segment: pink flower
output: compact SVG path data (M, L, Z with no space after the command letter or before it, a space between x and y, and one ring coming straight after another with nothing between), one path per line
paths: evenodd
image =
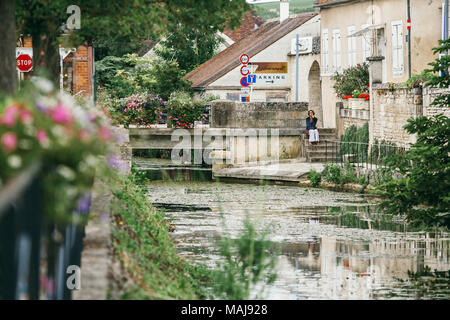
M20 108L17 104L13 104L5 109L2 116L1 117L1 123L5 125L6 126L10 127L14 125L15 125L16 119L17 115L18 116L20 109Z
M79 137L81 141L86 141L89 137L89 132L87 130L83 129L82 128L79 132Z
M46 131L41 129L40 131L39 129L36 135L36 137L39 143L43 144L47 142L48 140L48 136L46 132Z
M11 152L15 150L17 146L17 138L16 134L8 132L4 134L1 139L1 142L3 146L6 151Z
M25 109L22 109L20 113L20 119L23 125L24 124L29 124L31 123L33 119L33 115L32 114L29 110Z
M111 131L107 128L105 127L101 127L98 132L100 138L105 141L111 139L112 135Z
M57 123L66 124L71 122L73 118L69 110L61 104L57 104L59 105L53 110L52 115L52 119Z

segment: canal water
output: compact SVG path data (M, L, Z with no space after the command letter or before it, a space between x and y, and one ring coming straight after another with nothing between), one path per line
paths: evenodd
M358 194L336 192L319 189L277 185L226 183L207 181L166 181L153 179L149 184L149 198L154 205L165 210L167 217L172 219L176 228L173 234L180 254L193 262L203 262L212 268L219 259L214 243L220 236L238 237L246 216L261 230L269 228L271 240L279 245L281 249L277 265L278 277L274 284L266 287L263 298L270 299L450 299L449 278L424 289L423 285L413 285L409 280L408 271L421 272L428 267L432 270L445 271L450 270L450 259L449 255L450 233L409 232L405 223L376 213L376 199ZM197 175L182 169L182 176L199 180ZM172 174L163 174L166 178Z

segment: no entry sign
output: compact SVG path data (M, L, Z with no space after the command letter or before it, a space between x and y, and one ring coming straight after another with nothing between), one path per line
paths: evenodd
M16 65L18 70L22 72L29 72L32 68L33 67L32 58L27 54L20 54L16 59Z

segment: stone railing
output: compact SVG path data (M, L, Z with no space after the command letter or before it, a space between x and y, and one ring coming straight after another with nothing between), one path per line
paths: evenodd
M308 106L308 102L263 102L241 103L225 100L216 100L211 103L211 112L210 127L213 128L305 128L305 120L307 116Z

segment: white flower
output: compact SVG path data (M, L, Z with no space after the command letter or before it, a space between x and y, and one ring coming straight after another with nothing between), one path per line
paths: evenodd
M62 165L59 165L56 170L58 174L65 178L66 180L71 181L75 179L76 175L74 171L70 168L66 166Z
M71 109L76 105L74 100L72 96L64 92L59 92L57 95L57 97L62 104L66 107L70 109Z
M52 130L53 135L57 137L57 138L61 138L65 137L65 133L63 127L59 125L55 125L51 130Z
M98 158L96 158L96 157L92 155L88 155L85 159L86 164L89 166L94 167L96 166L98 162Z
M22 164L22 160L20 156L16 155L10 155L8 158L8 163L10 167L16 169L20 168Z
M31 77L31 80L36 87L44 93L48 94L49 93L53 91L53 84L51 81L41 77L32 76L34 77Z

